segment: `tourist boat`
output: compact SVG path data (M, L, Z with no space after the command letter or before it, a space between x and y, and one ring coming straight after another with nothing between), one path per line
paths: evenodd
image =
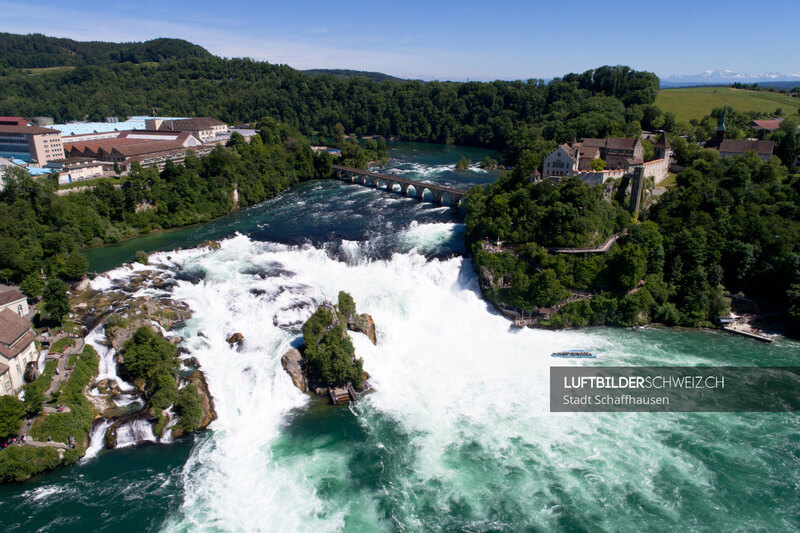
M552 357L571 358L597 358L596 354L592 352L584 350L569 350L565 351L561 351L555 352L551 354Z

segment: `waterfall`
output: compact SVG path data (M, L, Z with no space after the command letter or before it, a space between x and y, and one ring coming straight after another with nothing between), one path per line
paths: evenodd
M87 336L85 340L86 344L91 345L95 350L100 359L98 373L96 380L98 382L107 379L116 381L122 391L131 391L136 390L134 386L126 382L117 375L117 364L115 360L116 350L112 347L107 345L108 341L104 332L104 327L101 323L93 329Z
M82 464L97 456L100 451L105 447L105 436L108 429L112 424L109 420L105 419L95 420L90 436L89 446L84 457L80 460Z
M116 448L121 448L135 445L146 442L156 442L156 438L153 432L153 427L147 420L141 419L135 419L123 423L118 426L116 436Z

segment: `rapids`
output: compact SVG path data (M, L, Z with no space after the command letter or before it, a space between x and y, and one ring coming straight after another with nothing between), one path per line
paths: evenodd
M481 299L471 263L459 255L464 228L459 213L343 183L311 182L270 201L209 224L150 236L92 253L92 270L110 270L107 280L118 283L133 272L118 265L136 250L168 250L222 237L220 250L194 248L154 254L152 261L168 265L176 282L169 297L186 302L194 314L178 333L205 373L219 416L208 431L170 444L116 449L22 485L0 487L0 521L6 530L314 531L522 531L797 530L800 526L798 417L790 414L549 413L548 370L553 364L720 365L796 365L798 343L781 339L771 347L723 333L650 327L641 329L595 328L576 331L514 330ZM372 314L378 331L377 346L357 332L350 335L376 390L349 408L333 408L298 391L280 365L280 356L300 338L295 328L325 299L334 300L339 290L351 292L360 311ZM395 144L389 166L417 178L464 187L493 180L492 173L452 171L463 149ZM551 351L574 348L590 349L599 353L597 362L552 360ZM236 331L245 337L238 350L225 340ZM467 153L474 162L486 154Z

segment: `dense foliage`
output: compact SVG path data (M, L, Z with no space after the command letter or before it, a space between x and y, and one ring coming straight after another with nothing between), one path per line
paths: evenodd
M320 386L342 386L349 382L356 388L360 388L363 381L363 361L355 356L355 352L352 342L346 332L346 318L341 311L331 306L322 306L307 320L302 329L304 337L304 358L306 362L307 372L312 382Z
M178 367L177 348L160 335L154 333L149 327L143 326L138 328L130 339L125 342L123 350L123 370L135 380L143 384L149 396L150 405L158 411L166 409L178 399L177 371Z
M48 447L35 448L28 446L12 446L0 451L0 482L21 482L39 473L56 468L62 462L56 449Z
M691 166L678 176L677 184L641 215L647 220L634 225L604 254L577 255L548 253L544 246L590 246L628 225L628 213L602 198L601 187L592 188L572 178L557 185L528 183L509 175L483 190L475 188L468 195L467 236L475 254L475 266L481 276L484 293L491 301L527 309L558 304L572 294L592 294L563 306L547 323L557 326L596 324L634 325L653 321L690 326L707 325L728 309L727 291L768 299L787 308L796 326L800 323L800 184L775 157L765 162L752 153L735 158L720 158L714 150L699 150L686 160ZM484 249L485 238L506 240L504 251Z
M87 262L77 251L83 247L112 243L153 230L207 221L228 213L235 207L247 206L272 197L300 181L330 172L330 159L315 158L306 139L289 126L277 124L273 119L264 119L260 124L262 133L247 144L238 133L232 137L232 147L219 147L200 159L188 153L184 165L167 164L163 171L135 166L122 189L103 183L90 191L59 196L54 182L34 180L23 171L6 174L6 187L0 194L0 276L21 280L44 269L46 274L73 280L86 272ZM238 203L234 202L233 190L238 191Z
M66 412L51 414L39 417L31 428L30 435L39 441L46 441L49 437L58 442L69 443L69 435L74 438L77 444L77 448L73 450L68 450L65 459L70 460L75 460L82 455L82 449L88 442L88 438L94 416L94 408L92 404L83 394L84 389L98 372L99 360L92 346L86 346L77 361L69 377L53 395L56 401L69 407L70 411Z
M144 42L126 43L90 42L81 42L70 39L49 37L39 34L22 35L6 33L0 33L0 67L37 68L68 66L77 66L91 64L109 64L123 62L141 63L156 62L171 59L194 57L210 57L209 52L197 45L178 39L160 38Z
M337 72L311 76L288 67L245 59L226 59L194 53L179 42L160 43L161 48L168 47L172 54L149 54L147 63L126 62L126 45L119 45L119 61L94 65L63 61L62 65L82 64L73 70L57 70L32 76L11 66L41 62L45 67L57 62L58 54L48 51L62 49L39 35L27 38L43 40L41 59L16 59L0 72L0 115L47 116L61 121L80 119L104 120L108 116L148 115L155 108L160 115L187 116L214 116L230 123L249 121L254 117L271 116L307 134L334 135L336 124L341 124L346 131L360 135L397 136L406 140L490 147L506 151L512 164L524 148L533 150L544 141L568 141L575 137L634 136L649 122L660 80L652 73L635 71L623 66L608 66L558 78L545 84L543 80L479 82L374 81L363 76L349 77ZM108 52L98 52L97 56L108 57Z
M189 432L193 431L198 428L203 419L203 409L202 405L203 401L198 388L195 384L189 384L183 389L179 393L175 406L176 411L179 417L176 427L184 431Z
M0 439L12 437L17 435L23 423L23 419L26 412L25 404L13 395L4 395L0 397Z
M670 284L671 298L685 313L695 317L702 316L704 303L713 299L715 288L721 284L732 292L742 292L749 296L764 298L787 306L795 323L800 325L800 180L789 177L787 170L775 157L764 163L753 153L735 158L716 158L716 152L706 152L692 162L692 166L678 176L678 186L669 191L650 211L649 218L657 223L664 238L664 279Z

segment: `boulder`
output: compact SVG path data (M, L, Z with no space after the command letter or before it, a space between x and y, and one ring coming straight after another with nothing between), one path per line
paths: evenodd
M356 316L354 321L348 323L348 329L361 332L367 335L370 340L373 344L377 344L376 330L373 318L367 312Z
M204 429L217 418L213 398L210 393L209 388L204 375L200 370L195 370L189 378L190 382L196 385L203 401L203 419L197 429L197 430Z
M231 345L235 345L240 348L243 343L244 338L242 333L237 332L227 337L226 341Z
M104 379L97 382L96 386L98 390L101 394L121 394L121 389L117 381L113 379Z
M281 362L284 368L291 377L295 386L303 392L307 392L308 390L307 382L305 374L303 370L303 358L301 353L297 348L292 348L282 356Z

